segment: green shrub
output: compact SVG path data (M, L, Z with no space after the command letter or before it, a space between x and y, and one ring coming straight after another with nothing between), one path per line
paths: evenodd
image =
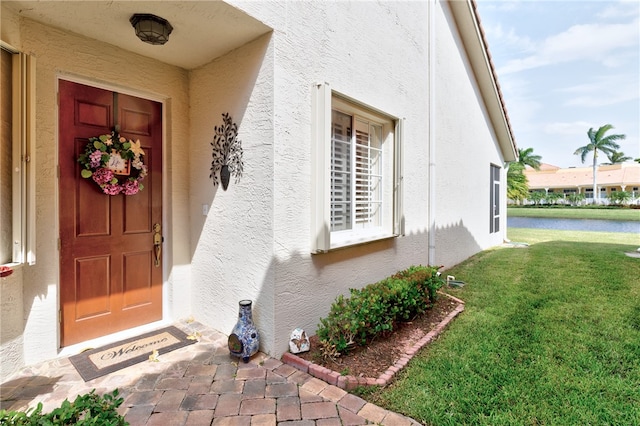
M23 426L75 425L87 426L92 425L126 426L128 424L121 415L117 412L117 408L122 404L124 398L118 398L118 389L114 390L111 394L106 394L102 396L95 394L95 389L87 394L77 396L73 403L65 399L60 407L47 414L42 414L42 403L38 403L37 407L26 412L0 410L0 425Z
M373 338L393 331L394 325L401 321L408 321L433 306L437 297L436 292L445 282L437 272L440 267L426 266L411 266L411 267L383 280L360 289L350 289L350 297L338 296L332 304L329 314L326 318L321 318L318 326L317 335L323 347L331 349L331 357L345 353L358 345L365 345Z

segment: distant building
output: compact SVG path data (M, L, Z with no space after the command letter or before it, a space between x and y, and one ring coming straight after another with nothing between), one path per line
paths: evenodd
M565 196L572 193L584 193L586 200L593 199L593 167L577 167L563 168L543 163L538 171L527 166L525 173L528 179L530 191L545 191L545 193L560 193ZM626 191L632 194L633 203L640 203L640 163L621 163L610 165L599 165L597 171L597 185L600 195L601 202L608 203L609 197L614 191Z

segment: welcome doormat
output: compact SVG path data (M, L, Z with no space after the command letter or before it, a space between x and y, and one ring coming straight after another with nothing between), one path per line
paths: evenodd
M160 355L197 342L187 338L187 334L172 325L165 328L84 352L70 357L70 360L85 382L147 360L154 350Z

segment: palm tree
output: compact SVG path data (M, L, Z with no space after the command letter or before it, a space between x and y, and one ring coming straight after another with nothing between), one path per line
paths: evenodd
M518 163L522 165L523 167L528 165L536 170L539 170L541 163L542 157L538 155L533 155L533 148L520 149L519 147L518 152L519 159Z
M507 197L519 204L525 199L527 198L529 193L527 177L523 174L524 167L517 162L509 164L507 171Z
M596 131L592 128L589 129L587 133L590 143L577 149L574 153L574 155L580 155L582 163L584 163L587 155L591 152L593 152L593 188L594 204L598 203L599 195L597 189L597 165L598 153L602 152L609 155L619 149L619 145L615 141L626 139L626 135L622 134L614 134L605 136L605 133L613 128L612 124L607 124L602 126Z
M622 152L619 151L615 151L607 155L608 158L610 163L608 164L617 164L632 160L632 157L627 156Z

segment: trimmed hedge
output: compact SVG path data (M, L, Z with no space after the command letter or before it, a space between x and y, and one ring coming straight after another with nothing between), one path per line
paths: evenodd
M394 329L394 325L402 321L408 321L432 307L436 300L436 292L445 282L438 272L439 267L419 265L410 267L378 282L359 289L350 289L350 297L338 296L332 305L328 317L320 319L317 331L317 335L327 353L338 356L347 352L355 346L363 346L374 337L390 332Z

